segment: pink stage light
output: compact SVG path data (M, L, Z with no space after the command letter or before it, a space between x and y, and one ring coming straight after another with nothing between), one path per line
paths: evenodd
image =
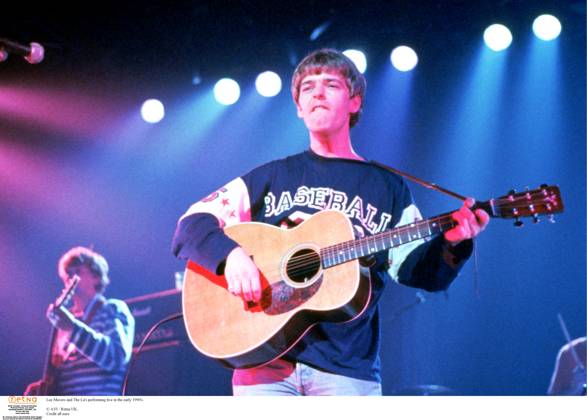
M120 115L126 114L126 109L115 99L109 100L102 97L41 86L34 87L16 86L0 86L0 115L18 122L50 130L69 137L95 138L101 135L118 120Z

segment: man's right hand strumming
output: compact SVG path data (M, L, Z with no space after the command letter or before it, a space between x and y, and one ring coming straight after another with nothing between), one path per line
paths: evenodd
M224 273L228 286L228 291L235 296L240 296L246 302L259 302L261 295L261 289L260 274L259 270L253 261L241 247L237 247L231 251L226 260Z

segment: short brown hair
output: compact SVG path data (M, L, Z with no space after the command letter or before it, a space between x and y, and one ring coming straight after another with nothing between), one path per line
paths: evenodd
M326 71L333 71L338 73L345 78L347 85L349 89L351 98L358 95L361 99L361 108L355 113L351 114L350 119L350 127L353 127L358 121L362 110L366 87L366 81L364 77L358 70L353 62L341 52L333 49L319 49L307 55L297 66L293 74L291 84L291 90L294 101L298 103L300 91L300 85L304 77L310 74L319 74Z
M67 270L71 267L79 265L86 265L94 274L100 278L100 283L97 291L102 293L110 282L108 274L109 268L108 264L104 257L96 252L86 247L79 246L71 249L64 254L60 259L58 265L58 274L64 282L69 276Z

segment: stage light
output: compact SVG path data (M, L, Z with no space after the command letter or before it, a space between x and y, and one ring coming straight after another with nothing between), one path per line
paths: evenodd
M229 78L223 78L218 81L215 85L213 90L215 99L221 104L226 105L231 105L237 102L240 96L240 88L237 82Z
M358 50L351 49L347 49L342 53L346 56L355 64L360 73L365 73L367 66L367 62L366 57L364 53Z
M390 58L391 62L396 69L400 71L405 72L410 71L415 68L418 62L418 57L416 53L412 48L405 46L397 46L391 53Z
M144 121L154 124L159 122L163 119L165 115L165 111L162 102L156 99L147 99L143 104L141 108L141 115Z
M509 47L512 41L512 35L510 31L506 26L499 24L493 24L488 27L484 32L483 37L485 43L491 50L496 51L500 51L504 50Z
M561 32L562 27L560 21L554 16L545 14L538 17L534 20L532 28L534 33L538 38L543 40L548 41L552 40L558 37Z
M197 70L193 72L192 79L192 85L196 86L201 84L202 80L202 77L199 70Z
M282 83L281 79L278 74L271 71L265 71L257 76L255 83L256 89L259 94L265 97L271 97L276 96L280 92L282 87Z

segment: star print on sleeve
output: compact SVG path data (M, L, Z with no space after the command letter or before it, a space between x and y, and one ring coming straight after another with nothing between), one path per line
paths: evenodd
M182 217L183 218L196 213L209 213L215 216L219 220L219 224L221 228L240 222L246 221L250 221L251 217L250 210L250 201L247 186L241 178L237 178L230 182L220 189L192 205Z

